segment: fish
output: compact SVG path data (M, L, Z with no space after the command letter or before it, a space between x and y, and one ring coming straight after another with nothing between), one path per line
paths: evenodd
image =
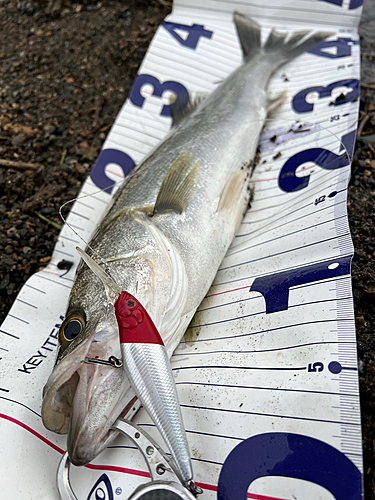
M169 357L180 342L197 308L204 298L247 210L250 195L249 180L260 134L268 114L285 100L283 95L270 102L267 95L268 83L277 69L310 49L334 33L300 31L290 34L272 30L262 46L260 25L245 14L234 12L233 19L243 54L243 63L209 95L193 99L183 108L178 99L170 105L174 123L169 134L132 172L118 191L87 247L86 252L120 287L138 300L146 310L162 339ZM141 406L123 367L118 325L113 305L115 297L86 263L81 260L70 295L64 321L59 331L59 345L55 365L43 391L42 419L46 428L56 433L67 434L67 448L71 462L77 466L88 464L117 436L111 428L118 417L131 419Z

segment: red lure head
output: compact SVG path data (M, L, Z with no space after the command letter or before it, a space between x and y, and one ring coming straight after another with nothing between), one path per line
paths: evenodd
M163 341L156 327L146 310L138 300L128 292L122 291L114 305L116 317L118 323L120 338L120 343L157 344L164 345Z

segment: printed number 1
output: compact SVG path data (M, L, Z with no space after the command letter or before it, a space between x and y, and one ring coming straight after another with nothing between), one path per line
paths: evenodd
M192 26L188 26L183 24L168 22L164 22L163 26L180 44L184 46L195 50L199 41L200 37L205 37L211 39L213 32L205 29L203 25L193 24ZM185 39L182 37L174 30L179 30L185 31L189 34Z

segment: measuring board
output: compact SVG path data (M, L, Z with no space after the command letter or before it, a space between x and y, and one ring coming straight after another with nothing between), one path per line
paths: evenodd
M169 95L212 90L241 63L241 52L232 19L233 9L252 15L262 26L262 35L265 39L272 28L292 30L315 29L334 32L330 39L277 72L270 83L271 96L286 90L288 99L267 123L260 142L261 156L250 183L254 190L253 202L211 288L173 356L172 363L191 451L196 483L203 488L205 500L293 500L358 500L362 498L362 457L356 345L350 271L353 250L346 213L347 187L354 146L359 102L359 47L357 29L363 0L269 0L268 4L221 0L175 0L173 12L155 34L130 95L119 114L94 167L68 217L69 225L88 241L121 180L170 130ZM66 438L45 430L40 419L42 389L54 365L57 336L79 259L74 247L82 244L76 234L64 225L49 265L28 280L0 329L1 375L0 406L2 450L0 461L8 476L1 479L1 499L58 499L55 482L56 467L66 446ZM120 437L88 466L71 470L72 484L79 499L126 499L136 486L149 478L144 461L129 441ZM134 420L162 444L161 438L143 409ZM68 272L59 270L57 264L64 259L75 263Z

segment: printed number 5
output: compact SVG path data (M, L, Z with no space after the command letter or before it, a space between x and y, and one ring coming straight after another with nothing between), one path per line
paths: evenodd
M314 362L316 363L310 364L312 363L308 364L308 372L322 372L324 368L324 367L323 363L319 362Z

